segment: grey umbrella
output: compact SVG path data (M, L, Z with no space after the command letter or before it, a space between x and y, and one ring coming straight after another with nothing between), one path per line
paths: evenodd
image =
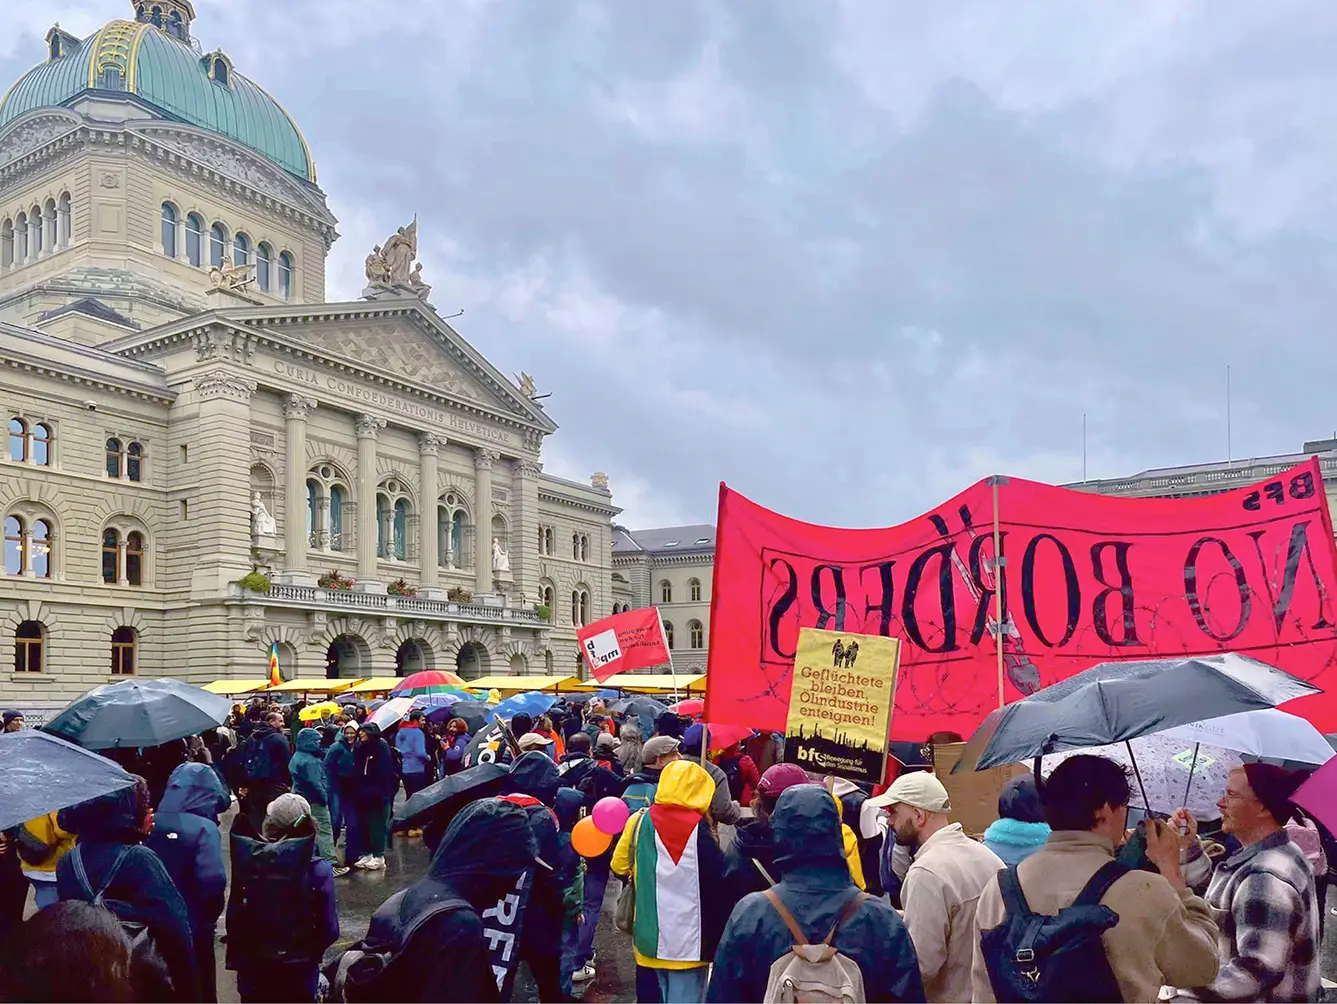
M1057 752L1121 742L1183 724L1276 705L1321 692L1319 688L1258 660L1233 654L1200 657L1102 663L989 714L969 740L953 771L985 769Z
M0 735L0 831L53 812L127 787L134 783L134 777L114 762L66 741L37 730L23 730Z
M120 682L97 687L67 707L42 729L89 749L150 747L203 732L222 724L232 709L229 700L195 686L171 679L145 679Z

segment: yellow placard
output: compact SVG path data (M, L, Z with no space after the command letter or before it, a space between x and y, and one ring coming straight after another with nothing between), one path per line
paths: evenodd
M898 638L804 628L799 633L787 721L784 759L816 772L876 783L883 780L900 650Z

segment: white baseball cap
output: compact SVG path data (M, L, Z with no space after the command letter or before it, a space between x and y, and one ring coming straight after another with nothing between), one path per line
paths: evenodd
M951 809L949 793L940 780L932 773L925 771L917 771L899 776L885 793L868 799L868 803L882 807L890 806L899 803L932 812L945 812Z

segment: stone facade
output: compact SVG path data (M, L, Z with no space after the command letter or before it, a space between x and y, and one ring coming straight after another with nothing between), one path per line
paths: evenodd
M670 641L673 672L682 674L705 673L710 633L710 609L714 561L715 527L710 525L689 525L643 530L630 530L615 526L612 550L612 595L614 612L658 606Z
M577 671L574 623L612 612L612 520L618 512L603 474L582 485L544 474L542 440L557 429L531 391L504 377L435 311L424 286L384 285L354 303L325 303L325 256L338 234L322 192L241 144L98 89L60 108L35 109L0 128L0 406L10 430L0 461L0 512L5 518L5 566L0 578L0 620L16 656L0 675L0 704L50 710L96 685L128 675L168 675L194 682L264 676L271 644L277 643L285 677L387 676L423 668L457 669L465 675ZM35 206L43 229L38 239L28 221ZM211 271L211 254L229 266Z

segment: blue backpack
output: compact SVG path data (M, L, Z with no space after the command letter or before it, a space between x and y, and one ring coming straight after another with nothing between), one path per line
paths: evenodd
M1099 868L1072 904L1052 916L1031 912L1021 888L1015 865L998 873L999 888L1007 911L1002 924L981 934L981 947L996 1000L1001 1004L1048 1004L1052 1002L1105 1002L1122 1000L1122 994L1108 961L1102 939L1103 932L1115 926L1120 918L1112 909L1099 903L1114 882L1130 870L1114 860Z

